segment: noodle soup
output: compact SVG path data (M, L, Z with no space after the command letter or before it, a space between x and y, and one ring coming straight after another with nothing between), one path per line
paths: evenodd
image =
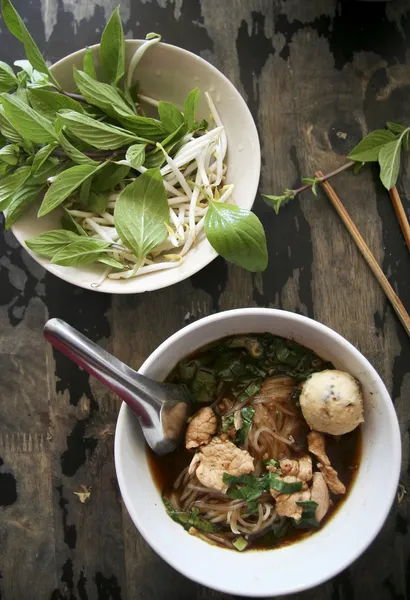
M346 373L342 373L308 349L292 341L267 334L235 336L219 340L180 362L166 380L187 385L194 402L193 414L188 424L184 445L169 455L158 457L148 450L150 468L163 496L165 507L171 517L190 533L208 542L240 551L252 548L268 549L291 543L312 533L323 526L340 506L352 485L360 460L361 437L359 424L362 420L361 392L356 380ZM328 435L327 429L338 434Z

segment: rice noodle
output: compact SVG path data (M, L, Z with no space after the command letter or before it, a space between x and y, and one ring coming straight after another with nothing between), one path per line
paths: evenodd
M217 495L221 497L226 498L226 496L220 492L216 492L211 488L206 488L206 487L191 483L188 483L187 486L189 489L204 493L212 493L213 495Z
M292 442L288 439L285 438L273 430L266 427L257 430L254 435L254 443L257 447L258 445L258 441L261 434L265 433L274 437L280 441L290 446L292 446L293 442Z
M229 512L243 507L247 504L243 501L229 501L223 505L215 503L204 502L198 499L194 504L203 510L217 511L216 510L228 513Z
M232 543L228 540L227 539L217 535L210 533L202 533L200 537L208 538L209 539L215 541L220 544L224 545L229 548L233 548L234 547Z
M173 485L173 488L176 489L180 486L183 481L188 473L188 471L189 467L187 466L180 474L175 481Z
M264 459L271 458L278 460L292 457L295 445L295 440L301 419L291 399L292 392L296 384L292 378L280 376L267 379L258 393L242 402L237 401L226 392L226 384L219 382L212 407L215 412L225 418L235 415L240 416L242 407L251 406L254 410L253 419L242 446L254 457L254 470L252 475L256 477L263 476L266 471ZM177 495L179 505L185 510L198 509L201 516L221 529L215 533L201 532L204 538L228 547L232 547L232 540L237 536L244 536L248 543L270 531L273 525L280 526L286 517L278 517L275 500L268 491L264 491L257 499L256 512L249 512L249 506L244 499L231 499L228 494L206 487L199 482L195 473L189 474L187 466L181 472L175 481L173 494ZM236 434L233 424L232 431Z

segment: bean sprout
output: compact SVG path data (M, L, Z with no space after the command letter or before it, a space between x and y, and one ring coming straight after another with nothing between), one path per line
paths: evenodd
M143 55L149 47L157 43L161 40L161 36L155 33L146 35L146 41L139 47L135 53L132 58L128 69L127 82L127 88L129 89L131 86L134 72Z
M211 202L231 202L234 185L222 185L226 172L225 158L227 147L227 138L221 119L210 96L205 94L215 124L214 128L200 134L187 134L179 143L180 149L175 153L158 144L158 151L164 154L164 164L160 170L165 188L169 210L169 223L166 223L167 237L162 243L153 248L147 257L141 262L120 238L115 226L114 214L117 200L125 185L119 185L116 191L109 193L105 210L100 211L84 210L70 198L66 209L72 218L87 231L87 235L114 244L110 249L113 258L123 265L123 270L110 265L103 272L100 279L94 283L92 287L98 287L107 279L119 280L178 267L192 248L204 237L205 218ZM128 84L132 79L132 74L147 47L159 40L154 38L144 43L137 51L131 61L128 77ZM139 94L140 100L157 107L158 100ZM143 174L147 169L142 166L135 168L127 160L118 161ZM127 178L125 184L136 180L132 175Z

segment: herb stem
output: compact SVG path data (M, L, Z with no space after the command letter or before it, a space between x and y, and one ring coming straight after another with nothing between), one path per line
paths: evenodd
M121 149L123 150L118 150L113 152L109 151L95 152L83 151L83 154L90 158L103 159L110 158L114 158L125 154L126 149ZM57 149L53 151L52 156L61 157L65 157L67 156L64 150Z
M315 180L320 183L326 181L332 177L352 167L355 163L355 161L350 161L340 167L321 177ZM300 193L312 187L313 183L309 183L297 189L292 191L293 197Z
M79 102L86 103L87 103L87 101L84 96L75 93L71 93L64 90L55 90L55 93L59 93L68 97Z

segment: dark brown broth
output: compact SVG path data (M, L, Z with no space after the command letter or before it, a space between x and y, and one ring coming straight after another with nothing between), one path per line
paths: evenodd
M361 428L359 427L351 433L338 437L326 436L326 450L332 465L338 473L340 480L346 485L346 494L342 496L336 496L331 493L332 505L321 523L320 530L324 527L338 510L346 499L354 483L361 460L362 448L362 439ZM155 483L160 493L168 497L173 489L173 484L183 469L188 466L192 459L193 452L187 451L182 443L177 450L170 454L163 456L158 456L146 445L148 464ZM252 540L252 550L266 550L290 545L315 533L316 529L297 529L291 526L283 538L275 538L273 534L269 533ZM300 450L299 456L305 455L307 451L306 435L309 429L302 426L300 431L301 439L297 440ZM204 353L209 347L202 348L187 358L191 359ZM171 382L176 379L175 368L166 379ZM298 458L298 453L294 453L294 458ZM315 457L311 455L313 460L315 467ZM218 343L224 342L222 338ZM211 347L217 345L212 343Z
M322 521L320 530L326 525L343 504L350 492L355 480L361 460L362 448L362 440L361 427L352 432L338 438L326 437L326 450L333 466L338 473L339 477L346 487L346 494L342 496L331 495L333 504ZM182 445L174 452L164 456L157 456L147 445L146 448L149 467L155 483L160 493L169 496L175 481L181 472L191 462L193 454ZM271 538L266 534L254 540L252 544L252 550L267 550L290 545L313 534L316 530L289 528L288 532L284 538L275 539Z

